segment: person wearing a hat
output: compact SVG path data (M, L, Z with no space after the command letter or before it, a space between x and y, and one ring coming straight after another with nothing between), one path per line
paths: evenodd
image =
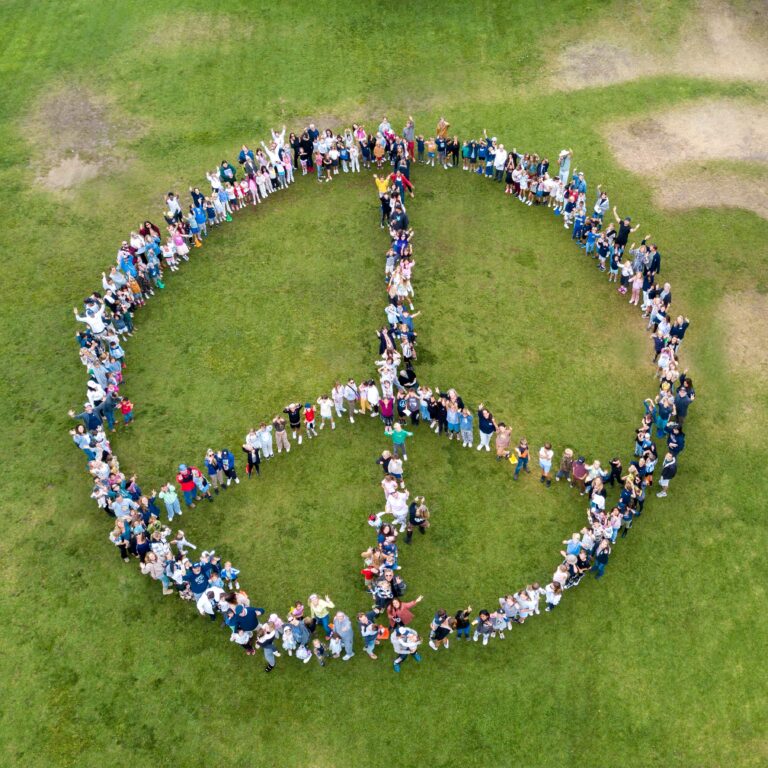
M586 465L586 458L580 455L574 464L573 462L571 475L573 479L573 482L580 491L580 495L584 495L586 492L586 481L589 471Z
M201 562L195 562L184 576L184 580L188 585L193 595L196 602L200 599L209 587L209 579Z
M614 243L615 248L620 251L623 251L628 242L630 234L634 233L640 227L639 223L632 227L631 224L631 218L629 217L620 218L617 212L616 206L613 206L613 212L615 220L618 225L618 231Z
M190 508L194 508L197 495L197 488L194 481L194 477L191 469L184 464L180 464L178 468L176 479L179 484L183 494L186 506Z
M564 185L568 183L570 172L571 161L573 154L573 149L563 149L559 154L558 160L559 164L558 176Z
M421 657L418 650L421 640L416 630L406 626L399 626L390 634L390 638L396 657L393 663L393 668L395 672L399 672L402 664L407 658L411 657L417 662L421 662Z
M317 432L315 426L316 413L314 407L310 402L306 402L304 406L304 410L305 428L307 433L308 439L312 439L313 437L317 436Z
M221 463L222 468L224 473L227 478L227 486L231 485L233 479L236 484L239 484L239 479L236 472L235 465L235 458L231 451L225 448L220 451L216 454Z

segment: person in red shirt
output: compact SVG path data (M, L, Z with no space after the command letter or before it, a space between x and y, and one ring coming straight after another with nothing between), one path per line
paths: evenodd
M407 188L412 199L414 196L414 189L413 185L408 178L399 171L398 171L389 175L389 180L397 187L400 193L400 198L403 199L405 195L405 189Z
M193 472L184 464L180 464L178 473L176 479L179 484L183 494L186 505L190 508L194 508L197 495L197 489L195 483Z
M119 405L120 410L123 416L124 424L126 426L133 422L133 411L134 405L130 400L126 398L122 398Z
M313 405L309 402L305 403L304 411L305 425L308 437L310 440L313 436L317 436L317 432L315 426L315 411Z

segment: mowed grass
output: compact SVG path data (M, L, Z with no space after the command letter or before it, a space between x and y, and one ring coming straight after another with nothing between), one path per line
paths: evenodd
M596 758L607 765L762 765L766 760L763 583L766 397L764 381L751 370L734 370L728 351L732 330L719 305L727 292L767 288L763 222L747 213L706 211L669 215L653 208L645 179L621 173L600 136L600 124L707 94L764 97L757 88L668 79L552 96L539 83L548 58L536 41L508 30L547 29L552 45L588 33L594 10L577 3L496 5L479 14L451 8L402 10L398 35L381 7L344 8L331 2L310 12L236 2L223 14L190 5L7 4L0 67L5 77L0 175L13 201L0 232L7 268L2 305L4 505L0 740L2 763L30 765L140 765L215 760L247 765L268 759L320 766L356 765L397 747L401 765L500 762L546 765ZM67 439L66 409L82 401L83 371L76 358L71 307L92 289L125 233L146 216L157 219L163 193L202 180L202 171L278 124L377 122L384 111L397 127L410 112L426 133L444 111L462 137L487 129L508 143L549 154L573 145L578 166L663 245L664 276L673 282L676 306L694 321L683 351L699 393L679 474L666 505L654 504L613 556L605 581L584 583L555 613L532 622L486 649L459 647L393 676L388 649L377 664L361 658L320 668L285 662L269 679L213 626L119 561L106 539L109 523L89 499L80 456ZM134 432L114 439L120 460L150 487L168 477L179 460L199 461L208 445L238 447L247 428L293 399L315 396L338 377L368 375L382 313L384 237L378 227L374 186L367 175L320 187L307 179L225 229L138 315L125 390L138 405ZM460 171L414 170L417 197L409 206L416 234L419 377L433 385L456 386L473 406L481 398L537 448L545 438L606 460L617 451L627 461L643 398L653 392L649 346L641 324L546 212L524 209L493 186ZM372 539L364 518L382 502L375 456L386 444L377 422L363 420L265 465L264 475L182 518L190 540L233 557L254 600L279 613L311 591L328 591L348 613L365 606L357 555ZM532 477L512 486L508 468L420 430L409 450L408 485L434 509L434 527L402 554L409 595L426 594L416 625L424 630L433 608L488 604L502 592L552 573L561 539L583 524L583 504L559 485L546 493ZM73 83L85 84L136 130L116 132L117 167L66 195L32 184L56 127L36 126L49 141L26 142L39 98ZM643 22L671 32L688 5L652 3ZM616 2L598 10L623 25L627 10Z

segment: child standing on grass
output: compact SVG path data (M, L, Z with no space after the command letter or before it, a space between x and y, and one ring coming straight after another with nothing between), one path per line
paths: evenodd
M464 609L458 610L454 616L457 639L464 637L466 640L470 640L470 630L472 622L470 618L472 611L471 605Z
M521 470L523 470L527 473L531 473L528 467L529 457L529 448L526 438L521 438L520 442L515 450L515 458L516 463L513 480L517 480ZM510 457L510 463L514 458Z
M311 403L307 402L304 407L305 428L307 433L308 439L312 439L313 437L317 436L317 432L315 428L315 411Z
M551 443L547 442L540 448L539 455L539 462L541 473L540 482L544 483L548 489L551 485L551 469L554 452L552 449Z
M238 578L240 571L234 567L230 561L226 561L221 572L221 577L228 591L235 589L239 590L240 588Z
M335 429L335 423L333 417L333 401L326 395L322 395L318 398L317 403L320 407L320 429L323 429L327 421L330 421L331 429Z
M393 442L393 455L402 457L403 461L407 461L407 455L405 451L405 443L408 437L413 436L413 433L404 430L399 423L395 423L390 434ZM384 433L387 434L386 428Z
M121 398L119 406L123 419L124 426L127 426L133 422L134 414L133 416L134 405L128 398Z
M562 596L562 587L560 583L553 581L544 588L546 604L545 611L550 612L556 608L560 601Z
M484 609L479 612L478 616L479 617L472 622L475 628L473 636L473 641L477 642L482 636L482 641L484 646L488 645L489 638L493 632L493 625L488 611Z

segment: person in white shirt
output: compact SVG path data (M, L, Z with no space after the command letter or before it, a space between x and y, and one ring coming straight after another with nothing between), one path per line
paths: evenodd
M540 603L541 597L545 595L545 589L543 589L537 581L526 587L526 591L533 605L533 611L534 615L540 615Z
M387 497L386 512L393 515L395 525L400 525L400 532L405 532L408 512L408 506L409 490L403 489L399 491L395 490Z
M503 181L505 167L508 156L508 152L504 148L503 144L499 144L494 160L494 174L496 181Z
M544 590L546 602L546 606L545 610L548 612L552 611L560 602L562 595L562 587L560 583L556 581L554 581L547 585Z
M540 482L544 483L548 489L551 485L551 469L554 452L552 448L551 443L547 442L540 448L539 455L539 463L541 471Z
M207 589L197 600L197 608L200 614L209 617L211 621L215 621L218 604L224 593L222 588L213 586Z
M321 430L324 428L326 421L330 421L332 429L335 429L335 422L333 418L333 413L332 409L333 405L333 401L326 395L322 395L317 400L317 404L319 405L320 425Z
M374 418L378 415L378 406L380 398L378 389L374 381L370 380L368 384L368 389L367 396L368 402L371 408L371 417Z

